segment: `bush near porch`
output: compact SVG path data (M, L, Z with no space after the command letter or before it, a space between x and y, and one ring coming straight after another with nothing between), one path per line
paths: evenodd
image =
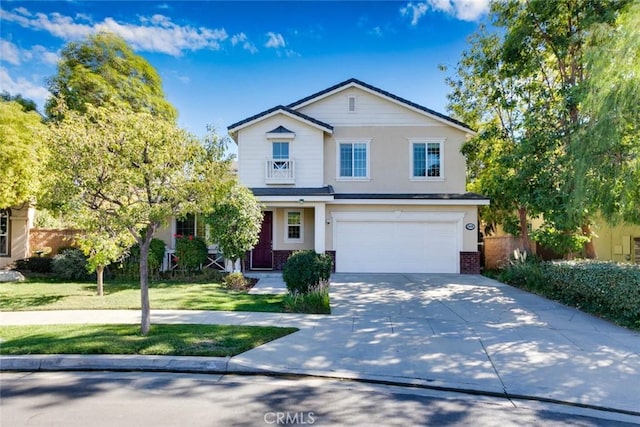
M590 260L556 261L542 262L533 258L523 262L513 261L500 272L498 278L505 283L530 291L610 320L622 326L640 330L640 266L631 264L619 264L608 262Z
M286 311L305 313L324 314L330 314L330 306L328 286L333 264L333 258L327 254L317 254L314 250L295 251L288 259L283 270L283 278L289 291L284 300L284 306Z

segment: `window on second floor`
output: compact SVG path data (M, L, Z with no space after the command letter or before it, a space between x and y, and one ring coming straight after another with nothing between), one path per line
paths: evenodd
M438 180L443 178L443 164L442 160L443 140L411 140L411 172L410 177L414 180Z
M337 179L369 179L369 141L338 141L338 170Z
M289 160L289 142L272 142L272 150L273 170L284 170L289 169L290 164L288 160Z

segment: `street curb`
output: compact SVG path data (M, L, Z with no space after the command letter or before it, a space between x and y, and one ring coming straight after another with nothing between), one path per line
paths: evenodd
M98 371L128 372L133 371L179 373L210 374L264 375L278 377L317 378L356 381L370 384L405 387L480 396L537 402L598 411L607 413L640 417L640 412L609 407L544 397L509 393L505 390L501 392L456 386L436 381L414 378L363 375L350 371L321 371L276 369L266 366L250 366L235 362L229 357L160 356L134 355L89 355L71 354L69 355L0 355L0 372Z

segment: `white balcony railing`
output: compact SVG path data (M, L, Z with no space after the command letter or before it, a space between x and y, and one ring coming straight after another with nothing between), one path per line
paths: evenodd
M295 184L294 159L282 160L275 160L271 159L266 161L266 172L265 179L267 184Z

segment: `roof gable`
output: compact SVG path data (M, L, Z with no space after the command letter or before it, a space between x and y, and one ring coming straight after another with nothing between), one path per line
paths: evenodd
M464 123L438 112L405 99L354 78L352 78L287 105L289 109L297 110L348 89L354 87L358 88L373 95L381 97L411 110L427 116L437 121L445 123L464 131L474 133L473 129Z
M276 115L281 114L306 123L313 127L314 127L328 133L333 133L333 126L285 106L280 105L267 110L228 126L228 132L232 134L237 132L243 128L247 127L255 123Z

